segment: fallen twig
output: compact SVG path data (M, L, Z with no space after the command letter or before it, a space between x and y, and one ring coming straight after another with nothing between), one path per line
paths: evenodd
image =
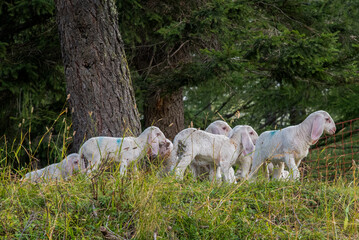
M102 233L104 238L106 239L113 240L124 240L126 239L118 235L106 227L102 226L100 228L101 233Z

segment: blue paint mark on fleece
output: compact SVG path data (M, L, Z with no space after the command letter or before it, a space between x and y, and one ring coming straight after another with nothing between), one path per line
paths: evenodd
M122 140L123 139L119 138L117 140L116 139L117 145L121 145Z
M104 137L98 137L97 140L98 145L100 146L102 142L103 138Z
M270 131L270 135L271 137L279 130L272 130L274 131Z

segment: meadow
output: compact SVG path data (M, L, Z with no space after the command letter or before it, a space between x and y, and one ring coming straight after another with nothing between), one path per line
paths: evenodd
M255 182L242 181L235 184L220 184L206 180L195 180L188 172L183 181L178 181L171 175L160 179L157 175L161 168L161 159L151 162L147 160L140 166L138 171L129 171L125 177L120 177L118 165L100 168L97 174L90 177L80 174L73 176L70 180L36 184L20 181L21 177L30 170L31 165L21 165L19 155L24 151L34 162L36 151L44 151L49 156L56 155L59 160L66 149L57 147L56 140L65 147L69 136L68 127L64 126L57 137L48 138L44 135L38 143L46 146L29 147L28 133L20 133L18 141L8 142L1 148L0 191L0 239L7 239L226 239L359 239L359 204L358 167L354 164L346 175L338 174L329 178L321 177L309 171L304 173L300 181L266 181L260 178ZM328 162L326 151L321 151L319 155L314 155L316 160ZM303 168L308 166L309 160L303 163ZM310 169L315 169L317 162Z
M6 239L103 239L102 231L117 239L279 239L359 239L359 223L358 180L348 181L341 179L331 182L325 182L305 180L300 182L268 181L261 180L251 183L244 181L235 185L219 184L208 181L195 181L189 174L184 181L176 181L172 175L161 179L156 176L158 167L153 165L136 172L131 172L125 177L120 177L117 170L104 171L92 178L77 174L69 181L62 181L45 184L32 184L19 182L19 175L13 175L9 168L2 168L0 194L0 237Z

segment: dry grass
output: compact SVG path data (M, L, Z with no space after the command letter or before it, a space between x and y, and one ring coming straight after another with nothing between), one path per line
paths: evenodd
M316 239L357 239L359 223L358 186L356 182L338 181L332 184L320 182L297 182L259 181L255 183L246 182L235 185L217 185L208 181L194 181L189 175L184 181L178 182L171 176L160 179L156 176L157 166L151 166L151 170L131 173L122 178L115 172L105 172L94 181L81 174L66 182L54 182L47 184L36 184L24 183L12 178L8 168L2 170L0 194L0 235L8 239L13 238L35 239L44 238L56 239L61 238L82 238L91 239L102 238L101 225L122 238L147 239L155 237L159 239L225 239L264 238L293 239L297 238Z
M160 168L157 164L150 164L136 172L130 172L124 177L119 177L117 165L110 171L103 171L91 178L84 175L76 175L71 180L39 184L24 183L18 180L30 169L14 167L13 163L19 164L21 152L27 154L30 159L34 160L34 154L43 148L24 145L29 134L20 133L19 141L4 141L0 153L0 238L9 239L103 239L103 233L115 239L330 239L359 239L359 227L358 180L355 173L349 178L338 178L331 182L323 182L305 178L298 182L263 181L259 179L256 183L242 182L235 185L223 184L219 185L209 181L195 181L188 173L183 181L177 181L172 175L159 179L156 175ZM46 144L45 149L50 153L56 153L58 161L63 157L69 137L67 122L58 136L64 147L60 148L41 138L40 144Z

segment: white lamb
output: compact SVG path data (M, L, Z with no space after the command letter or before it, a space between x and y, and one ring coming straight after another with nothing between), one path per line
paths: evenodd
M253 153L246 155L241 154L237 160L235 164L235 165L239 165L239 167L236 173L236 177L238 177L243 180L248 178L248 175L250 171L252 162ZM256 131L251 127L246 125L239 125L235 127L234 127L232 131L236 131L236 128L243 127L241 126L246 126L249 133L249 135L254 145L256 145L257 139L258 139L258 135ZM232 132L228 133L231 134L231 133Z
M234 165L238 165L238 169L235 175L237 177L241 179L247 179L251 167L252 159L252 154L247 155L243 155L241 154L238 158ZM246 127L248 131L250 137L254 145L255 145L258 138L258 134L257 133L251 126L245 125L238 125L232 129L228 134L229 135L233 134L232 133L232 131L236 131L236 129L242 127ZM230 171L234 171L233 167ZM208 170L211 172L211 169Z
M258 169L267 160L271 161L275 166L273 173L273 178L280 178L282 170L284 169L284 162L287 166L290 174L289 178L298 180L300 177L298 167L302 159L307 156L310 145L315 144L323 133L323 131L328 134L332 135L336 132L336 127L334 121L328 113L324 111L316 111L308 116L303 122L297 125L288 127L281 130L267 131L261 134L257 140L250 176L254 179L257 175Z
M281 174L279 177L279 179L283 179L285 180L289 178L289 171L285 170L284 169L284 164L282 164L278 167L282 167ZM269 179L270 176L273 176L274 167L273 163L269 162L271 163L267 164L267 178Z
M159 146L160 147L159 150L158 157L162 158L160 159L165 159L169 157L171 152L173 148L173 143L168 139L166 139L165 143L160 143Z
M126 173L129 164L143 158L147 153L151 157L155 157L159 155L168 155L172 148L172 143L167 139L159 128L153 126L146 129L137 137L127 137L123 138L109 137L94 137L86 141L82 146L79 151L81 158L89 162L89 172L96 170L99 166L102 160L107 159L112 159L116 162L120 162L120 174L123 175Z
M227 136L228 134L232 129L225 121L219 120L217 120L213 122L204 130L207 132L214 134ZM197 165L195 162L197 161L193 161L190 165L193 176L195 178L202 175L206 175L206 174L210 173L211 169L210 165ZM210 164L213 165L213 164L214 163Z
M205 131L210 133L219 135L223 135L227 136L228 134L232 129L225 121L219 120L217 120L213 122L205 129Z
M75 171L80 171L84 172L85 171L85 167L84 162L81 161L78 154L77 153L73 153L64 158L61 162L53 164L50 165L46 167L26 174L22 181L26 181L28 180L35 183L44 181L57 180L63 179L65 180L72 176Z
M233 171L230 170L232 166L236 161L240 154L246 155L250 153L254 150L254 146L249 135L248 129L245 125L234 130L229 137L213 134L203 131L191 128L186 129L177 134L173 142L174 147L169 159L168 158L169 169L172 170L177 165L175 172L178 179L182 179L186 168L192 161L196 161L196 165L206 165L215 164L217 167L217 172L216 176L219 180L223 175L225 182L234 183L235 179Z

